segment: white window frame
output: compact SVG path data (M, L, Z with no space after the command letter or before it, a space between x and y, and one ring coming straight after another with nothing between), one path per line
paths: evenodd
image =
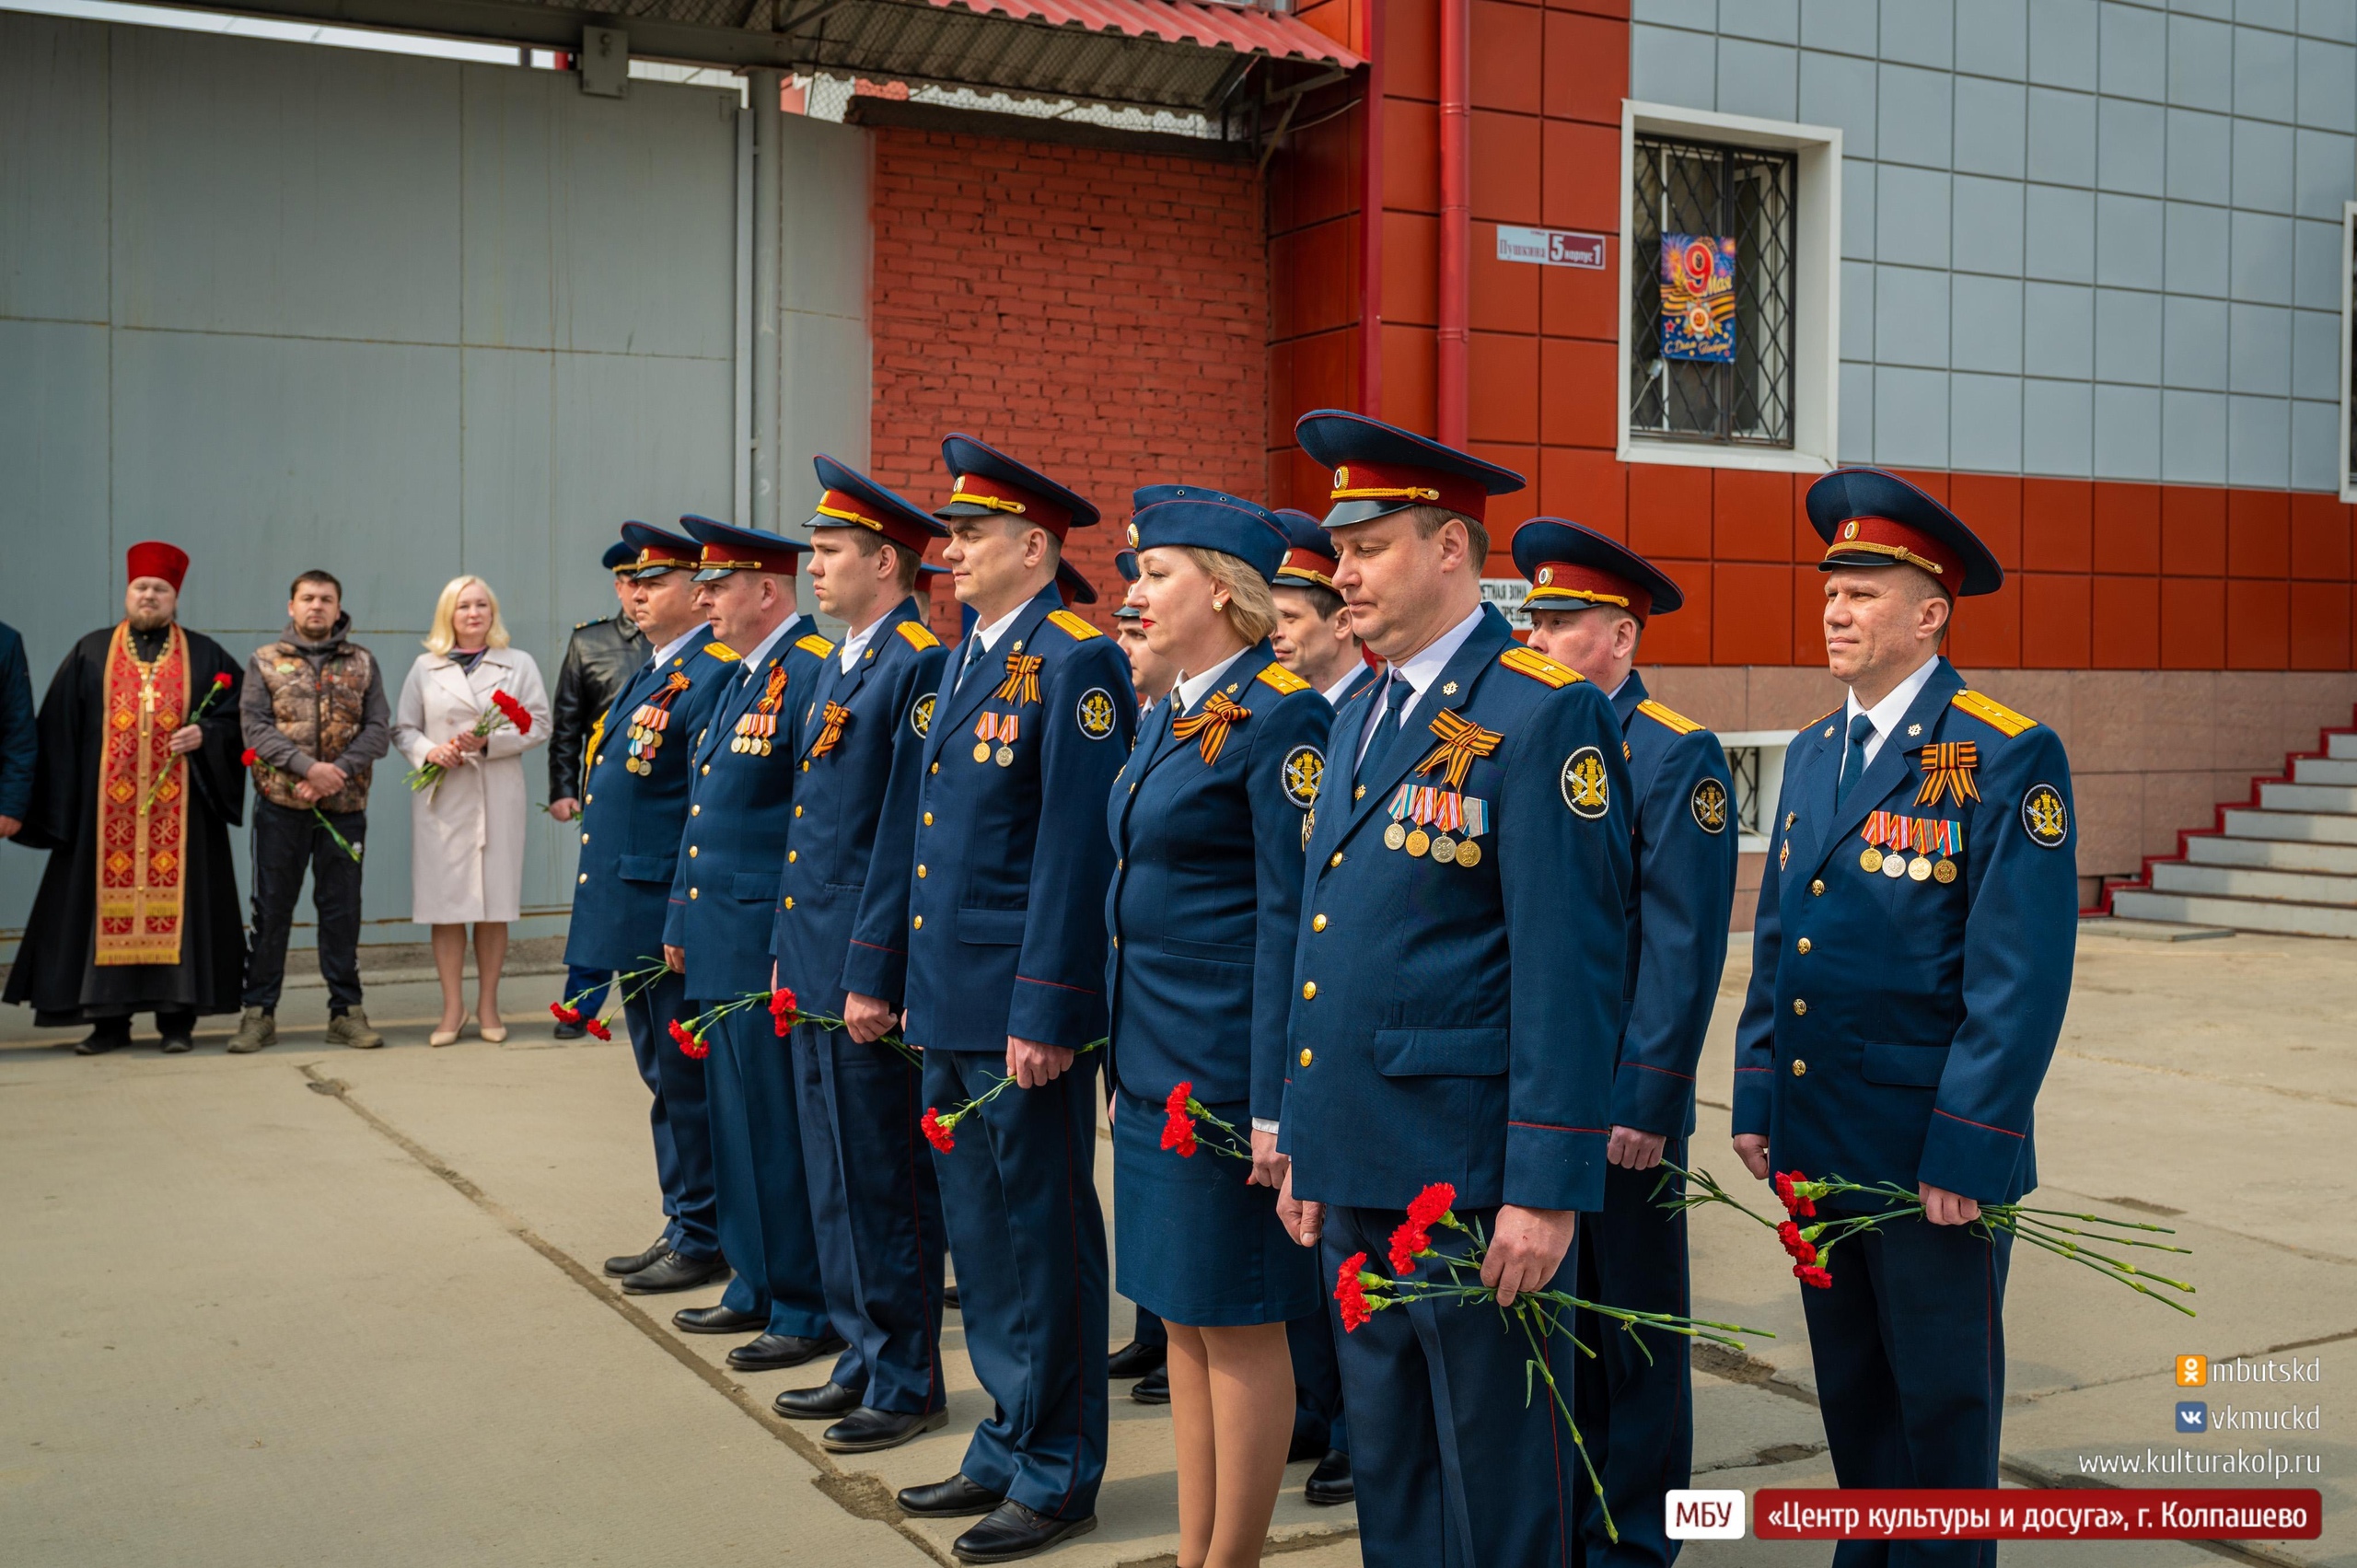
M1840 389L1841 129L1807 125L1625 99L1621 130L1617 458L1622 462L1811 473L1827 472L1837 465ZM1698 441L1670 441L1630 433L1633 244L1634 140L1640 133L1723 144L1792 151L1796 155L1796 205L1794 444L1788 448Z
M2340 321L2338 449L2339 457L2339 499L2345 503L2357 502L2357 475L2352 474L2351 428L2352 404L2352 376L2357 376L2357 365L2353 365L2351 339L2352 311L2357 309L2357 289L2352 289L2352 265L2357 265L2357 201L2344 202L2342 243L2340 249Z

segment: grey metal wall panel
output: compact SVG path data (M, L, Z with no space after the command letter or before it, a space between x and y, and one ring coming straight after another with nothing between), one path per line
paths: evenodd
M100 31L49 17L0 12L0 317L101 321L107 315L107 136L105 95L89 88L104 79L106 41Z

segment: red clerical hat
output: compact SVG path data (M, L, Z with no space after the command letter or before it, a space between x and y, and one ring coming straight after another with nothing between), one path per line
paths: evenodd
M167 542L152 540L133 544L127 553L127 582L147 576L168 581L176 592L181 588L191 559L185 552Z

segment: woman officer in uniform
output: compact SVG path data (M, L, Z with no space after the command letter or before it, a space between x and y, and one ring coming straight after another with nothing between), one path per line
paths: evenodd
M1324 1308L1313 1255L1295 1245L1275 1216L1286 1161L1275 1149L1306 842L1332 711L1316 689L1277 663L1267 640L1276 621L1269 583L1285 556L1287 535L1266 507L1199 486L1156 485L1137 491L1131 539L1138 552L1143 628L1151 651L1183 672L1114 784L1109 822L1119 861L1108 899L1118 1290L1166 1320L1179 1489L1180 1568L1225 1568L1259 1562L1291 1438L1295 1404L1285 1321ZM1190 1156L1165 1148L1166 1104L1182 1083L1193 1099L1249 1138L1249 1151L1208 1126Z

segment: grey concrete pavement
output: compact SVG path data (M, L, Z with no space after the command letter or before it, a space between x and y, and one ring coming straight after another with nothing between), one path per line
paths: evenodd
M561 982L545 974L509 982L510 1042L424 1048L436 1005L432 983L373 985L367 1006L394 1044L380 1053L324 1050L303 992L281 1007L282 1046L250 1059L219 1055L231 1019L215 1020L193 1057L159 1058L149 1042L93 1061L63 1049L79 1031L30 1031L20 1010L0 1011L0 1174L17 1263L0 1282L12 1353L0 1363L11 1449L0 1467L0 1533L12 1563L941 1562L958 1528L899 1520L890 1490L950 1473L985 1405L950 1318L951 1426L900 1450L838 1462L767 1411L773 1393L820 1373L736 1376L721 1361L732 1340L675 1335L668 1313L717 1294L627 1299L595 1272L604 1255L642 1246L658 1225L642 1091L622 1046L554 1042L543 1010ZM2234 1445L2172 1434L2176 1355L2320 1357L2321 1434L2273 1434L2239 1445L2313 1456L2328 1511L2325 1540L2235 1549L2232 1561L2357 1566L2357 1461L2346 1426L2357 1411L2357 1169L2342 1156L2357 1131L2357 946L2254 935L2173 946L2089 933L2079 939L2079 986L2038 1115L2044 1199L2178 1227L2200 1318L2189 1320L2050 1256L2018 1257L2010 1296L2007 1454L2011 1481L2134 1484L2126 1458ZM1704 1211L1693 1222L1697 1311L1774 1331L1697 1372L1697 1485L1829 1484L1798 1296L1771 1239L1737 1215ZM1165 1413L1132 1404L1117 1384L1102 1528L1050 1560L1079 1568L1172 1562L1175 1495ZM1706 1062L1695 1161L1732 1178L1724 1098L1745 955L1732 959ZM1352 1513L1306 1508L1293 1467L1271 1548L1298 1568L1357 1562ZM2165 1567L2227 1559L2200 1545L2008 1546L2006 1562ZM1683 1560L1707 1568L1825 1562L1819 1544L1693 1543ZM2282 1404L2265 1388L2207 1391L2211 1403Z

